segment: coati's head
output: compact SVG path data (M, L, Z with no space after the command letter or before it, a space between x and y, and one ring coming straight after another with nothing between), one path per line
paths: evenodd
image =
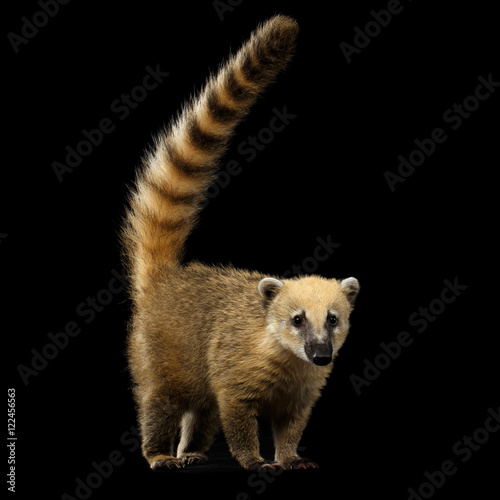
M341 281L314 276L309 276L296 279L278 280L274 278L264 278L259 283L259 291L265 301L267 309L268 332L277 338L281 344L303 360L319 365L326 365L330 363L334 354L338 351L344 342L349 329L349 317L359 290L358 279L351 277Z

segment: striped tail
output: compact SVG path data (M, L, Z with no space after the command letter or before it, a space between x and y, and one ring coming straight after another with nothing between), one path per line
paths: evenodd
M178 265L181 259L185 241L194 226L208 187L214 179L220 159L226 149L236 126L247 114L258 97L292 58L298 30L298 24L289 17L277 15L258 27L238 52L223 65L216 76L211 75L202 91L185 105L179 117L156 138L153 149L147 156L137 178L135 188L131 195L122 233L124 253L132 281L133 293L141 295L167 270Z

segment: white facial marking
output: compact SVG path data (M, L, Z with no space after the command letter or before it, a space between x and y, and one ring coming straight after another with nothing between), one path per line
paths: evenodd
M267 324L266 329L269 335L273 338L279 342L282 347L289 350L295 354L296 356L305 361L310 362L305 352L303 345L297 346L292 345L286 341L284 337L281 332L286 328L287 321L284 319L279 322L279 326L277 329L273 318L270 318L270 322Z
M306 355L304 348L304 346L301 346L297 347L292 347L291 349L294 354L302 360L310 362L310 361Z

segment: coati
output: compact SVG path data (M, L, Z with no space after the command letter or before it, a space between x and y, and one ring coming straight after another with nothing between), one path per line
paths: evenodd
M204 88L185 105L179 117L158 135L137 176L136 185L130 196L122 232L124 254L130 276L133 312L128 340L128 356L139 420L143 454L153 470L177 468L207 460L205 455L221 425L233 457L246 469L316 467L315 463L298 455L297 447L313 406L332 369L332 363L348 333L349 319L359 288L358 280L351 277L341 281L314 276L285 279L230 267L215 267L196 262L182 263L184 242L195 225L207 188L214 179L220 159L235 128L262 92L292 58L298 30L295 20L278 14L258 27L238 52L229 58L216 75L210 76ZM259 451L257 415L266 414L271 417L275 446L275 461L264 460ZM180 441L174 449L180 427Z

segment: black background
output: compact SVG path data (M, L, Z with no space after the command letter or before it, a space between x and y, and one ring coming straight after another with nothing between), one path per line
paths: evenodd
M491 186L496 185L498 89L454 131L442 118L445 111L474 93L480 75L500 81L494 55L494 16L488 3L403 1L403 10L348 63L338 45L353 42L354 30L372 20L370 10L386 9L387 2L246 1L219 16L212 2L69 2L16 53L5 36L8 66L3 104L6 110L1 255L8 386L16 388L16 489L18 498L60 498L65 493L76 498L77 477L85 481L94 466L118 451L122 463L92 491L90 498L113 498L138 490L142 499L181 494L185 498L213 494L220 498L265 498L302 492L346 498L405 498L448 458L456 464L457 472L435 491L434 498L454 498L460 493L486 499L494 491L498 436L494 434L464 464L453 451L454 444L484 425L489 408L498 409L497 328L491 299L493 266L487 255L495 248ZM175 473L152 474L129 432L136 423L124 353L129 304L123 291L91 319L78 313L79 305L108 287L113 270L121 271L118 235L128 185L152 136L231 51L235 51L257 23L278 12L295 16L301 28L296 57L288 70L257 104L248 119L241 125L223 164L236 159L243 169L205 208L199 226L188 242L187 257L280 274L312 256L319 237L341 244L329 259L319 263L316 272L330 278L356 276L362 285L349 336L303 437L303 454L316 460L321 468L259 478L237 468L220 435L207 466ZM397 156L408 154L437 127L443 128L449 138L391 193L384 172L397 172ZM75 147L83 138L82 129L92 130L106 117L117 127L70 173L58 180L51 163L64 161L67 146ZM393 342L400 331L409 331L414 343L356 395L351 375L363 376L366 360L374 362L383 342ZM111 103L141 83L149 66L170 73L123 121L111 109ZM18 366L31 367L32 357L72 320L82 332L24 384ZM440 296L447 278L468 288L419 334L408 317ZM237 146L269 125L275 108L297 115L250 163ZM42 8L33 1L12 3L4 32L21 33L23 15L30 19ZM262 442L269 456L269 428L263 423Z

